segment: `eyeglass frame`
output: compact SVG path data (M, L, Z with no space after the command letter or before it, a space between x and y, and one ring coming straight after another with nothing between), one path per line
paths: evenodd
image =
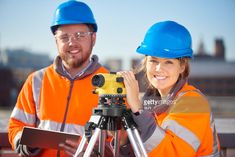
M77 41L83 41L80 39L82 39L88 36L89 35L91 35L95 32L90 32L90 31L88 32L78 32L71 34L67 34L67 33L60 35L55 34L55 36L54 34L55 38L58 38L61 42L65 43L69 43L70 42L72 37Z

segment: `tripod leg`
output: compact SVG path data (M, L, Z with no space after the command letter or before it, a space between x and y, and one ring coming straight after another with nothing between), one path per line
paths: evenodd
M74 156L75 157L76 157L83 151L87 140L85 135L83 135L79 145Z
M101 133L99 140L99 151L102 157L104 157L105 153L105 142L107 134L106 135L106 130L102 130Z
M96 128L93 135L92 136L90 140L86 150L83 157L90 157L91 154L97 140L101 132L101 129L100 128Z
M120 155L120 148L119 150L120 146L120 139L119 141L120 137L120 134L121 136L120 131L121 130L116 130L115 133L114 146L115 153L114 151L115 154L114 155L115 157L119 157Z
M127 112L124 112L122 119L124 129L127 131L128 137L129 139L135 154L138 157L142 157L140 156L148 157L148 156L145 149L139 134L136 128L136 124L133 119L131 114L130 111L125 111ZM141 154L142 152L142 156Z
M141 138L137 129L136 128L132 130L133 134L135 135L135 139L136 139L140 149L144 157L148 157L147 153L142 142Z
M141 154L141 153L137 144L135 140L135 138L133 134L131 129L129 128L127 129L126 129L128 136L129 139L133 149L136 157L142 157Z

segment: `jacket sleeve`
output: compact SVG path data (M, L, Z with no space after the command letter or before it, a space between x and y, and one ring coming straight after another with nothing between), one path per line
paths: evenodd
M32 88L32 82L33 74L31 74L27 79L22 88L17 99L16 105L15 106L11 114L9 122L8 131L9 142L11 143L13 149L14 149L20 154L23 156L29 156L29 155L33 156L34 153L30 152L27 147L19 144L19 141L21 137L23 127L26 126L36 127L36 112L35 105L33 97ZM36 150L32 148L33 152ZM36 152L38 151L37 149Z
M201 99L197 100L192 100L190 97L190 100L185 99L181 99L181 101L176 103L170 110L168 115L164 119L161 124L158 124L157 119L155 124L152 122L155 118L151 113L146 111L145 113L138 116L134 116L134 119L139 127L141 132L141 136L144 143L146 149L150 156L172 156L170 157L179 156L183 156L187 157L201 155L211 155L218 154L218 150L213 150L213 147L216 149L218 143L214 142L214 146L212 142L217 140L213 139L213 135L211 127L209 106L205 101ZM200 149L200 155L198 153ZM202 142L204 141L209 143ZM204 136L207 135L207 137Z

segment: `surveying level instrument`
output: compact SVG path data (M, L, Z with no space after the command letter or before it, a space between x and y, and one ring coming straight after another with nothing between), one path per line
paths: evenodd
M107 130L115 132L114 139L114 145L113 149L114 157L120 157L120 131L123 127L126 132L127 132L128 138L132 147L136 157L146 157L148 156L142 141L138 132L136 124L133 119L130 110L126 109L125 101L126 95L126 90L123 81L123 77L115 73L105 74L100 73L92 77L92 84L95 88L94 93L99 95L99 100L97 108L93 108L93 113L89 121L85 126L85 134L83 135L79 145L74 156L75 157L81 156L85 157L89 157L94 149L96 143L99 138L98 154L103 157L105 156L105 140L107 136ZM89 142L85 151L84 149L86 144L89 139Z

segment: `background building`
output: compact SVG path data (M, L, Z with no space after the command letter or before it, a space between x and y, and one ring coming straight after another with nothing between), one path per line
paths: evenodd
M14 105L19 92L28 75L32 72L39 69L51 64L52 61L50 59L48 55L41 53L34 53L24 49L7 49L5 50L0 52L0 106L6 107L10 107Z
M109 71L116 72L122 70L122 67L123 63L121 59L117 59L111 58L109 59L107 59L104 64L104 65Z

